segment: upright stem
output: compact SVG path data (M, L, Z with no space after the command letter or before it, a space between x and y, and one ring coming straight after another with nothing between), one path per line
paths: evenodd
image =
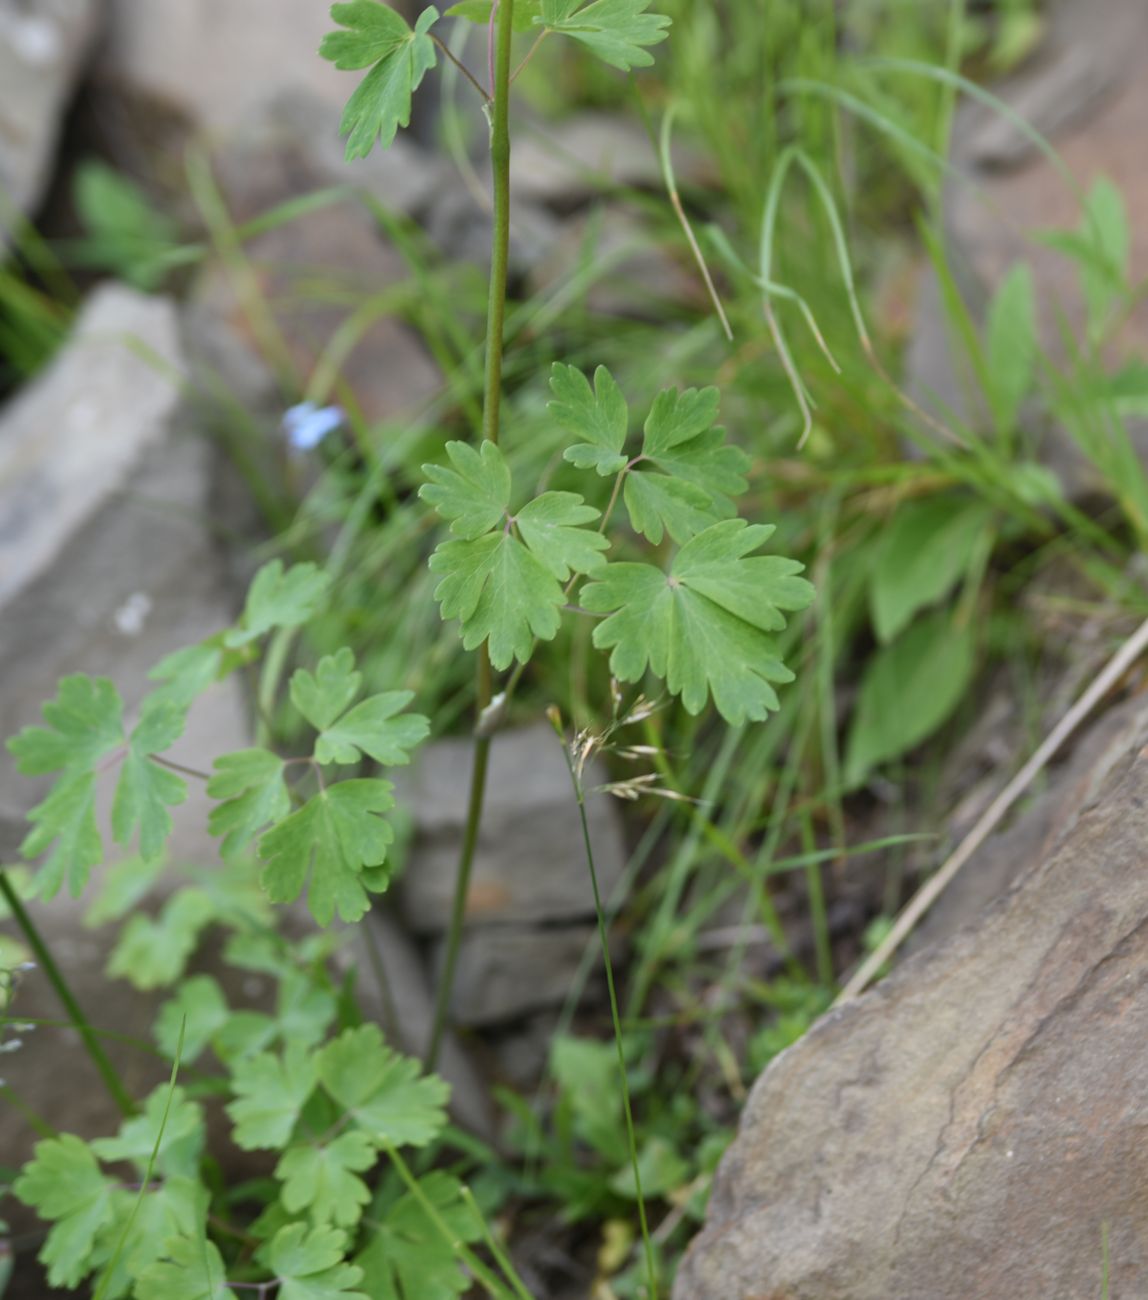
M117 1107L126 1116L135 1115L137 1108L74 996L42 936L24 906L6 871L0 870L0 892L19 928L64 1006L72 1025L79 1034L92 1061Z
M514 0L500 0L494 82L492 89L491 157L493 182L493 231L488 303L482 437L497 444L500 424L503 350L510 219L510 181L509 92ZM467 819L459 860L444 965L437 990L432 1034L427 1053L427 1069L435 1068L446 1026L484 800L490 743L490 735L476 734L474 745ZM479 651L476 682L476 718L480 718L492 699L492 672L486 644Z

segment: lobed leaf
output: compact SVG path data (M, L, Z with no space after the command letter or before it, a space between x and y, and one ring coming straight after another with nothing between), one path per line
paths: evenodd
M784 611L799 610L812 602L813 587L798 575L801 564L781 557L747 557L767 540L774 529L736 519L713 524L683 545L667 573L646 563L612 563L582 591L581 601L588 610L610 614L593 632L594 645L611 649L610 668L621 681L638 681L649 666L694 715L702 711L710 694L721 715L732 724L762 719L779 704L773 684L791 681L794 676L777 657L771 634L785 627Z
M235 1097L225 1108L234 1125L233 1138L241 1149L281 1149L288 1143L303 1108L315 1087L316 1079L316 1059L305 1046L289 1043L281 1056L263 1053L235 1063L232 1070L232 1087Z
M626 72L633 67L651 65L654 60L644 47L659 43L667 38L670 20L667 16L647 12L651 0L594 0L586 5L580 0L541 0L541 15L534 22L550 30L567 35L581 42L606 63Z
M373 1167L378 1158L375 1147L361 1131L353 1130L340 1134L326 1144L291 1147L280 1160L274 1174L284 1182L281 1197L283 1205L292 1215L307 1211L313 1223L320 1225L332 1223L349 1229L358 1222L371 1194L365 1182L357 1175Z
M244 646L275 629L299 626L309 620L317 611L329 585L328 575L312 563L297 564L285 570L281 560L275 559L262 566L251 583L239 625L224 634L224 645L232 649Z
M599 365L594 373L594 388L576 367L554 362L549 381L554 398L547 406L561 428L570 435L582 439L565 450L564 459L580 468L593 468L600 476L607 477L621 471L628 463L623 451L628 429L628 409L624 396L606 367Z

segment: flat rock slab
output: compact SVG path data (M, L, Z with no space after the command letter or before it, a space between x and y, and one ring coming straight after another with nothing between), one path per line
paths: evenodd
M706 1226L683 1261L674 1290L676 1300L1068 1300L1101 1294L1102 1230L1109 1235L1112 1296L1148 1294L1148 987L1148 751L1133 749L1112 765L1102 789L1053 854L1030 869L1001 900L945 943L909 959L871 993L829 1015L767 1069L752 1091L739 1134L718 1171Z
M4 196L0 217L0 244L7 234L13 212L29 215L43 195L51 170L59 127L98 24L101 8L97 0L37 0L34 5L15 0L0 0L0 195Z
M475 926L522 922L570 922L594 916L594 904L576 802L561 745L547 724L495 734L491 747L485 804L467 903L467 922ZM416 834L398 889L404 919L419 933L442 933L448 926L468 800L472 746L470 739L451 739L425 746L411 772L397 774L400 802L410 811ZM588 795L587 808L600 890L605 901L620 877L626 858L618 815L607 795ZM609 779L599 764L590 762L585 771L585 787L590 790Z

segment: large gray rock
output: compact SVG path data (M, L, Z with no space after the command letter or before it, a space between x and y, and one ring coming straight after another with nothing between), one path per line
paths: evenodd
M1114 1294L1148 1294L1148 1257L1141 1211L1148 1195L1148 1154L1141 1139L1148 1119L1148 765L1140 722L1084 801L1055 851L1033 864L1006 895L941 945L912 957L870 993L830 1014L769 1066L752 1091L738 1136L718 1172L705 1228L682 1263L673 1295L687 1300L1062 1300L1100 1293L1102 1231L1109 1234Z
M83 522L110 496L120 490L143 453L161 439L178 404L181 367L176 311L171 301L144 296L121 286L109 285L98 289L84 306L68 345L51 366L0 413L0 607L37 578Z
M50 175L59 127L102 12L99 0L39 0L32 5L16 0L0 0L0 229L0 244L9 233L13 215L30 215L42 196Z
M561 746L548 724L497 733L492 742L481 830L473 866L466 914L468 925L482 926L524 921L554 923L583 921L595 911L576 803ZM472 743L469 739L451 739L424 746L411 772L400 777L400 797L412 817L415 834L398 892L405 919L418 932L433 934L445 931L450 917L456 870L468 804ZM606 900L619 878L626 860L619 821L608 795L588 795L587 808L600 891ZM609 780L599 763L591 761L584 772L587 790Z

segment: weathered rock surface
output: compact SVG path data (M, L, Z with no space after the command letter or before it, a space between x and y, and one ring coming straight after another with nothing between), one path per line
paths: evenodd
M1142 717L1115 758L1111 752L1054 852L1033 864L1006 895L945 942L906 961L871 993L831 1014L769 1067L753 1090L738 1137L718 1172L706 1225L682 1265L673 1295L680 1300L1055 1300L1100 1294L1102 1227L1108 1226L1114 1296L1148 1294L1144 1207L1148 1202L1148 989L1148 768Z
M59 126L94 35L101 12L100 0L40 0L33 6L17 0L0 0L0 195L4 196L0 216L0 244L9 232L13 214L31 214L43 194L50 172Z
M342 325L356 312L364 312L361 327L353 330L339 368L339 400L357 407L368 422L389 419L418 408L441 390L442 376L418 337L388 304L371 312L371 299L400 288L410 274L405 260L387 240L376 218L355 191L368 195L395 216L414 217L423 215L442 185L442 165L405 139L352 168L343 162L335 112L311 95L291 91L276 98L219 150L215 166L231 219L241 223L315 190L347 185L347 196L298 216L247 241L245 274L211 262L198 283L189 317L196 360L213 372L218 382L256 409L297 398Z
M185 3L181 0L110 0L107 34L100 53L100 72L106 79L177 108L199 126L224 127L238 123L268 93L301 86L316 92L335 108L341 106L355 83L348 73L341 73L316 53L323 36L332 28L328 5L307 0L245 0L240 4Z
M484 811L467 904L467 925L478 927L525 921L550 923L581 922L595 913L577 809L562 749L549 725L541 725L497 733L492 742ZM401 776L400 795L412 818L416 833L398 892L404 917L417 933L443 933L449 923L458 853L466 818L472 747L470 739L448 739L424 747L410 773ZM587 795L587 807L600 890L605 900L620 876L626 859L619 822L607 795ZM588 763L584 781L588 790L608 780L600 765Z
M592 924L549 927L502 925L477 928L465 933L459 950L451 1010L456 1023L468 1026L496 1025L563 1002L571 987L588 946L596 941L596 929Z

